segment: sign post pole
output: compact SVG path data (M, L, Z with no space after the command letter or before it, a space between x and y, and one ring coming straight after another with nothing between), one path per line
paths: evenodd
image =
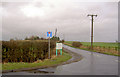
M48 44L49 48L48 46L49 49L49 60L50 58L50 36L49 39L49 43L48 41L49 45Z
M48 42L48 57L50 60L50 37L52 37L52 32L47 32Z

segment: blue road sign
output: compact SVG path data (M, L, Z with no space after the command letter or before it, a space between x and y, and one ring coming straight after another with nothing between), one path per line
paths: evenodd
M47 37L52 37L52 32L47 32Z

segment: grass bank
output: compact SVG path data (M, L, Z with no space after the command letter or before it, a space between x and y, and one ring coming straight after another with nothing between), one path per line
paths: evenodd
M93 50L92 50L89 48L90 44L90 42L80 42L84 45L80 47L73 47L75 48L76 48L89 51L96 52L104 54L116 56L120 56L118 53L119 52L112 49L103 48L101 47L102 48L96 47L95 46ZM100 42L96 42L95 41L94 46L97 45L97 46L101 46L110 47L108 46L112 47L117 47L119 45L116 43L106 43ZM65 41L65 43L64 44L69 46L72 47L74 46L72 46L72 42L74 41ZM87 45L87 46L86 47L86 45Z
M2 64L2 70L5 70L3 71L8 70L21 69L26 68L39 67L47 66L51 66L54 65L59 64L68 60L73 57L67 53L63 52L63 55L60 55L56 57L55 56L51 59L46 59L42 61L38 61L31 63L17 62L19 63L8 63Z

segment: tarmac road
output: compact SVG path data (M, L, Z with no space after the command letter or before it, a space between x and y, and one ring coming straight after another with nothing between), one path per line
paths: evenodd
M116 56L107 55L94 52L87 51L79 49L74 48L64 45L64 48L71 50L71 51L82 55L83 59L81 61L70 64L59 66L55 69L60 69L56 71L55 74L62 74L63 76L63 74L67 75L65 74L70 75L118 75L118 57Z

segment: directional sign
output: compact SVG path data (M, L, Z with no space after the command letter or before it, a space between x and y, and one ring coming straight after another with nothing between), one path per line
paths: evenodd
M62 43L56 43L56 49L62 49Z
M58 49L60 49L60 55L62 55L62 43L56 43L56 57L58 55L57 52Z
M52 32L47 32L47 37L52 37Z

